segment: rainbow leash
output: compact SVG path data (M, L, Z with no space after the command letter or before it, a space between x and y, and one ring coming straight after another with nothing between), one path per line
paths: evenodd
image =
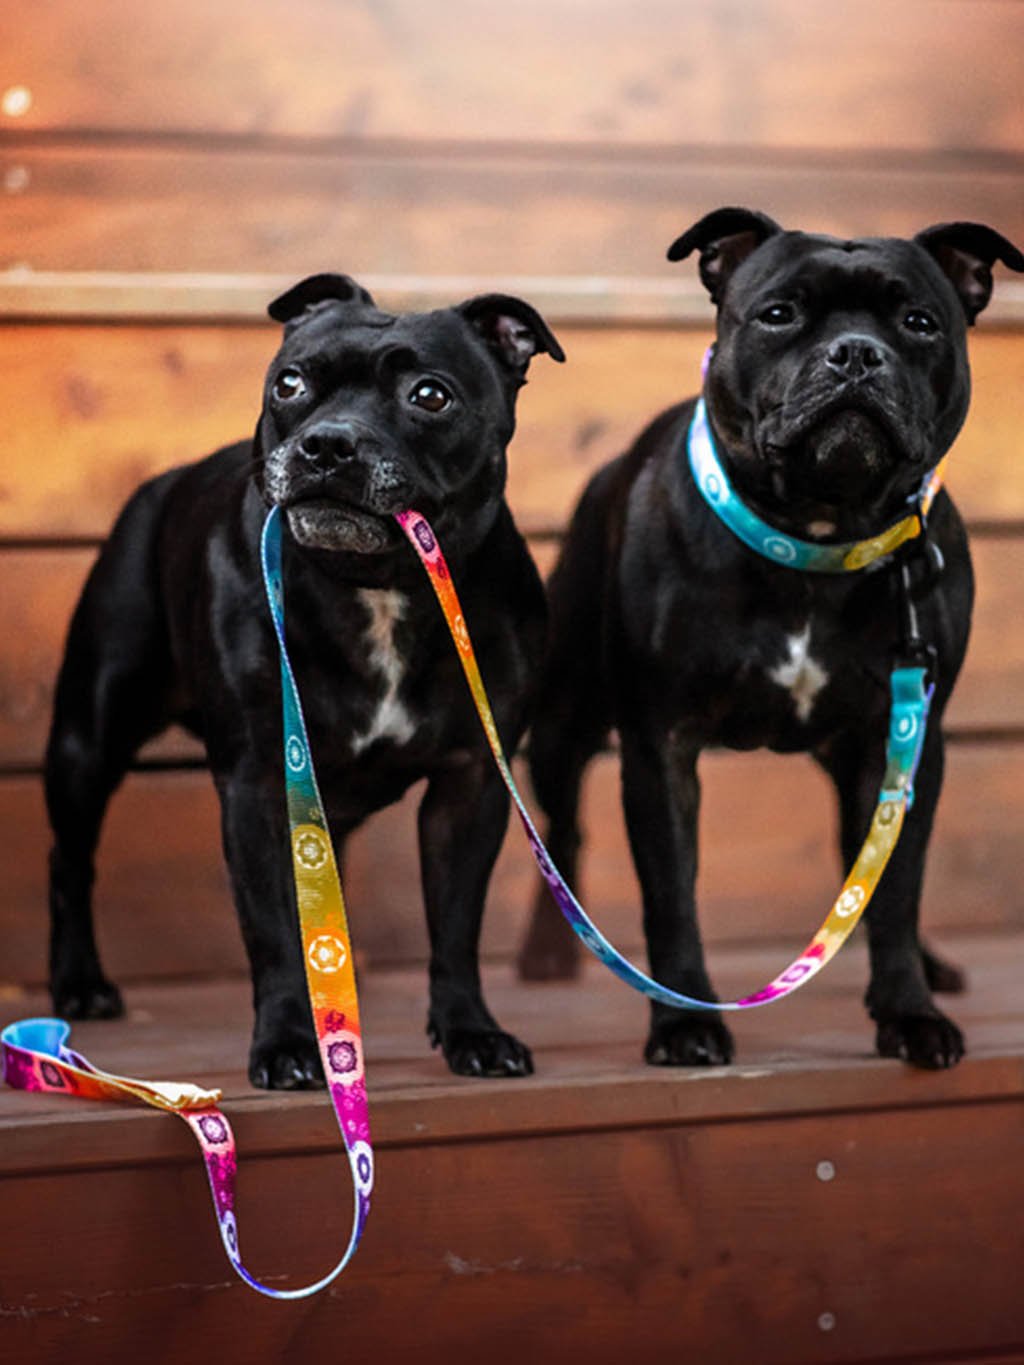
M925 667L894 668L891 677L891 703L885 774L868 836L825 920L801 954L765 987L736 1001L721 1003L691 997L658 984L622 956L593 923L551 860L520 795L503 750L462 610L444 556L428 521L416 511L407 510L396 517L425 568L444 615L497 766L514 803L538 867L565 919L590 951L627 984L659 1003L693 1010L738 1010L766 1004L792 993L826 965L846 941L868 905L897 842L906 813L913 800L913 782L920 756L933 687L928 685Z
M353 1181L354 1209L350 1241L339 1263L319 1281L293 1290L273 1289L254 1278L242 1264L235 1211L236 1146L228 1120L217 1106L222 1095L187 1083L144 1081L103 1072L66 1046L71 1029L64 1020L48 1018L24 1020L7 1027L0 1036L5 1081L14 1088L106 1100L134 1100L178 1114L190 1127L200 1147L208 1175L218 1227L228 1259L241 1279L259 1293L278 1300L302 1299L328 1286L352 1260L368 1216L374 1173L363 1052L353 960L343 896L325 815L317 786L301 705L285 646L280 513L274 508L265 521L261 544L264 582L280 650L286 791L290 842L307 984L325 1077L346 1151Z
M351 1237L340 1262L319 1281L293 1290L274 1289L255 1279L242 1264L235 1208L236 1147L229 1122L218 1106L222 1094L187 1083L145 1081L102 1071L69 1047L70 1025L56 1018L25 1019L7 1026L0 1036L4 1080L14 1088L107 1101L134 1101L177 1114L189 1125L203 1155L222 1244L232 1266L243 1282L267 1297L285 1301L310 1296L332 1283L353 1258L368 1216L374 1176L363 1050L352 951L343 896L324 810L317 785L301 704L286 649L281 559L281 513L276 507L266 517L260 546L264 583L280 651L285 777L290 846L307 983L323 1069L352 1174L354 1207ZM932 691L925 667L896 668L891 675L891 707L885 776L868 837L825 921L801 954L765 987L737 1001L721 1003L692 998L659 985L623 957L596 928L552 862L530 818L507 762L450 573L432 529L422 515L411 509L396 517L424 566L444 614L494 758L518 812L535 859L561 911L587 947L622 980L653 999L683 1009L736 1010L769 1003L791 993L817 973L839 950L864 912L896 844L911 802Z

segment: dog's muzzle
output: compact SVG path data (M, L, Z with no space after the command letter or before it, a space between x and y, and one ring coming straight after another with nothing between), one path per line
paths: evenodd
M269 500L284 509L293 538L306 547L371 555L392 549L400 542L392 517L408 503L414 490L399 461L385 453L378 441L366 439L351 423L320 424L300 432L271 451L264 466L264 489Z

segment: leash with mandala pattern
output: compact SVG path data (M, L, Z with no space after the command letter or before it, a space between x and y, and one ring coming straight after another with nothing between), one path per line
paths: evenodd
M328 1286L353 1258L368 1216L374 1171L354 964L343 896L323 805L319 794L299 694L287 654L281 564L281 513L276 507L267 516L260 543L264 583L280 651L285 782L291 856L307 984L323 1069L352 1174L354 1207L350 1240L340 1261L320 1281L294 1289L274 1289L253 1277L241 1261L235 1206L236 1150L230 1123L218 1107L222 1094L187 1083L145 1081L102 1071L69 1047L70 1025L56 1018L25 1019L7 1026L0 1036L4 1080L14 1088L101 1100L136 1101L179 1115L189 1126L202 1152L222 1242L230 1263L243 1281L260 1293L279 1300L304 1298ZM519 815L538 866L564 916L587 947L624 982L659 1002L688 1009L735 1010L766 1004L790 994L817 973L839 951L863 913L891 856L910 805L932 691L927 668L916 664L893 669L885 775L867 839L825 921L802 953L765 987L737 1001L718 1003L690 997L657 984L622 956L597 929L551 861L516 786L500 740L461 607L442 551L425 517L410 508L396 517L426 570L446 620L492 753ZM939 482L929 482L915 522L874 541L871 552L843 546L844 564L813 565L769 545L748 544L777 562L826 572L857 569L922 531L927 510ZM702 492L718 513L727 502L714 467L705 464ZM910 637L914 636L913 612L906 597Z

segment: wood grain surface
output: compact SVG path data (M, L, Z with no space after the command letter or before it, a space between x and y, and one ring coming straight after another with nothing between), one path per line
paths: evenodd
M1024 1244L1014 1209L1024 1197L1019 1151L1022 1130L1021 1001L1012 966L1020 940L976 937L963 942L979 984L957 1009L975 1049L954 1073L929 1075L869 1057L870 1036L859 1000L860 950L850 948L804 993L739 1025L741 1062L730 1069L677 1073L641 1064L642 1003L604 972L577 986L523 988L505 972L488 974L489 997L500 1019L534 1043L539 1072L528 1081L474 1082L449 1078L423 1038L419 973L373 973L363 994L372 1105L378 1148L374 1210L356 1261L330 1292L297 1304L266 1304L230 1277L212 1224L202 1167L185 1127L165 1114L6 1091L0 1094L0 1188L17 1254L4 1269L2 1340L14 1359L40 1365L145 1357L172 1363L202 1344L246 1365L294 1355L327 1359L340 1343L369 1357L446 1363L486 1350L495 1362L570 1360L584 1345L588 1359L610 1365L640 1343L653 1360L678 1356L726 1365L754 1354L771 1365L856 1361L1018 1359L1024 1325L1017 1285ZM313 1278L337 1257L348 1230L348 1177L324 1096L253 1094L243 1080L248 1001L242 984L153 987L138 994L128 1020L77 1028L74 1042L98 1063L133 1073L210 1077L223 1085L241 1149L238 1212L246 1262L281 1288ZM722 972L728 989L771 969L768 951L736 952ZM0 1003L0 1020L33 1000Z
M701 0L654 0L629 11L613 0L525 0L509 9L475 0L449 0L440 11L409 0L381 4L319 0L228 0L213 8L199 0L179 0L171 10L106 0L49 0L46 24L29 7L7 6L0 24L0 89L25 89L30 97L6 104L5 122L20 129L275 137L641 144L912 149L995 148L1017 153L1024 133L1017 59L1024 33L1021 7L1003 0L859 0L810 9L799 0L750 0L741 7L705 5Z
M135 323L112 324L19 324L0 329L0 409L7 414L8 427L0 485L0 539L103 537L124 501L143 478L252 434L258 414L264 373L278 346L279 330L272 327ZM557 327L569 361L563 366L536 359L518 405L518 429L510 450L510 502L521 526L532 533L560 531L590 473L627 446L658 411L697 391L702 353L712 336L709 328ZM1024 480L1020 475L1020 434L1024 429L1024 343L1016 330L980 329L970 339L974 393L971 412L950 461L949 485L968 520L1024 522Z

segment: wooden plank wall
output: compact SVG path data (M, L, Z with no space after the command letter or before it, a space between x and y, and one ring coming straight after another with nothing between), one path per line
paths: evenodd
M651 413L693 389L712 316L688 266L668 266L663 250L685 225L720 202L750 203L789 225L843 233L905 233L952 217L984 220L1024 243L1022 62L1024 7L1018 0L840 0L826 7L800 0L650 0L632 7L605 0L523 0L511 7L480 0L222 0L49 2L45 7L5 6L0 16L0 396L5 438L0 478L0 825L8 884L0 909L0 981L37 981L43 972L45 830L38 776L53 677L71 604L116 508L141 477L247 432L275 334L262 313L278 286L311 271L340 268L368 281L389 306L425 306L500 286L525 294L559 330L570 365L535 364L513 449L512 504L545 565L586 473L620 449ZM1016 865L1024 755L1024 639L1016 598L1024 567L1024 482L1016 450L1024 423L1024 290L1001 277L991 314L972 337L976 403L954 459L952 486L973 527L979 582L978 617L969 665L949 720L954 744L927 895L929 923L945 929L1024 922ZM235 972L242 963L217 848L215 804L206 774L185 765L195 752L173 736L116 798L100 871L101 935L119 975ZM705 921L712 938L800 936L833 887L830 817L822 779L803 761L759 756L709 758L704 850ZM372 964L419 959L425 947L415 881L410 802L371 825L348 858L355 933ZM639 936L611 757L598 763L587 795L593 846L586 879L590 902L628 947ZM493 958L512 953L530 900L531 871L514 832L495 880L485 946Z

